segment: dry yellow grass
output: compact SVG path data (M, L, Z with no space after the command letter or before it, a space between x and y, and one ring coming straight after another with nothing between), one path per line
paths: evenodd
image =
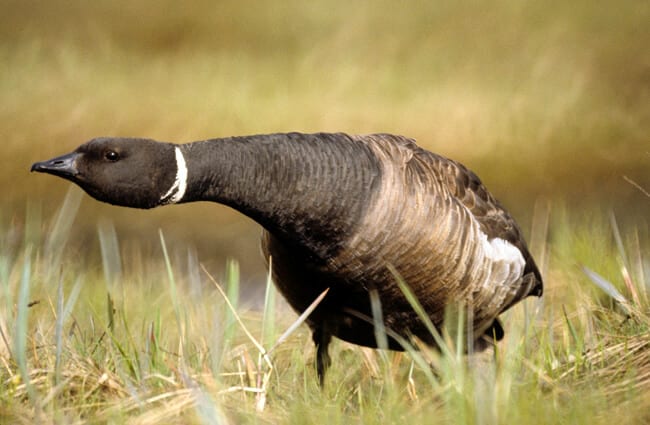
M214 279L202 260L162 241L166 249L158 257L143 256L121 246L110 227L100 228L101 260L80 260L77 251L64 243L76 234L71 224L81 195L72 191L57 218L45 227L33 221L21 229L10 224L2 228L0 264L0 330L0 418L3 422L100 423L297 423L348 422L381 423L407 422L460 423L609 423L614 416L621 423L643 423L650 407L650 314L647 253L649 241L647 228L623 226L595 215L589 220L567 216L561 209L540 209L533 230L533 247L546 275L546 296L541 300L528 300L505 315L506 337L495 352L464 358L451 329L445 336L449 349L442 353L418 344L420 351L385 353L338 342L333 345L334 363L324 391L319 388L313 364L313 348L305 326L291 331L287 338L278 336L296 320L296 315L272 296L267 298L262 311L249 309L238 302L238 271L231 264L227 276ZM585 275L582 264L596 271Z

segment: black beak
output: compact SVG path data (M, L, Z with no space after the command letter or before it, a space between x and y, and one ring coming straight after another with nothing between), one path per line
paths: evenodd
M36 171L51 174L65 178L70 178L76 176L78 172L76 161L81 155L77 151L48 160L34 163L31 168L32 172Z

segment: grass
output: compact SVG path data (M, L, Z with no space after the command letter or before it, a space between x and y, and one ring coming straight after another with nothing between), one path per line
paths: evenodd
M454 316L440 337L446 348L439 352L417 343L404 353L371 350L336 341L331 349L334 361L324 391L319 388L313 362L314 352L308 330L278 298L273 286L267 283L263 310L248 309L238 303L239 281L236 263L230 263L224 276L216 279L199 258L175 252L160 233L162 254L158 259L126 254L113 227L105 223L98 227L99 253L91 264L81 263L73 245L65 244L75 234L72 226L80 194L72 190L53 219L29 223L3 222L0 262L1 293L0 302L0 421L15 423L49 422L54 423L398 423L603 423L642 423L649 419L650 362L649 243L647 223L622 228L612 216L576 220L559 207L549 211L541 208L533 229L534 249L544 265L547 285L543 300L530 299L505 314L506 339L493 352L463 356L461 327L463 319Z

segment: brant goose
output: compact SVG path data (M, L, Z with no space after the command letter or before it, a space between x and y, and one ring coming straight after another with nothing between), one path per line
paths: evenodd
M295 310L302 313L326 288L329 293L307 319L317 351L316 364L321 384L330 360L327 349L332 336L363 346L377 347L369 295L375 291L380 301L390 349L403 349L395 336L408 337L414 335L432 346L436 341L415 312L396 281L396 273L409 286L436 327L442 326L447 305L463 305L469 308L470 330L478 347L503 337L503 330L497 316L528 295L542 296L542 278L514 219L488 191L476 175L461 164L420 148L412 139L388 134L357 135L288 133L226 138L177 145L145 139L97 138L82 145L71 153L32 165L31 170L55 175L72 181L97 200L116 205L139 208L197 201L211 201L225 204L256 220L264 229L261 246L266 257L273 257L273 276L277 287Z

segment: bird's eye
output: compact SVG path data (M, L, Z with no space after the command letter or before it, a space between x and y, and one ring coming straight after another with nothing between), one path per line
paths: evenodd
M117 152L110 150L104 154L105 159L112 162L118 161L120 158L119 154Z

